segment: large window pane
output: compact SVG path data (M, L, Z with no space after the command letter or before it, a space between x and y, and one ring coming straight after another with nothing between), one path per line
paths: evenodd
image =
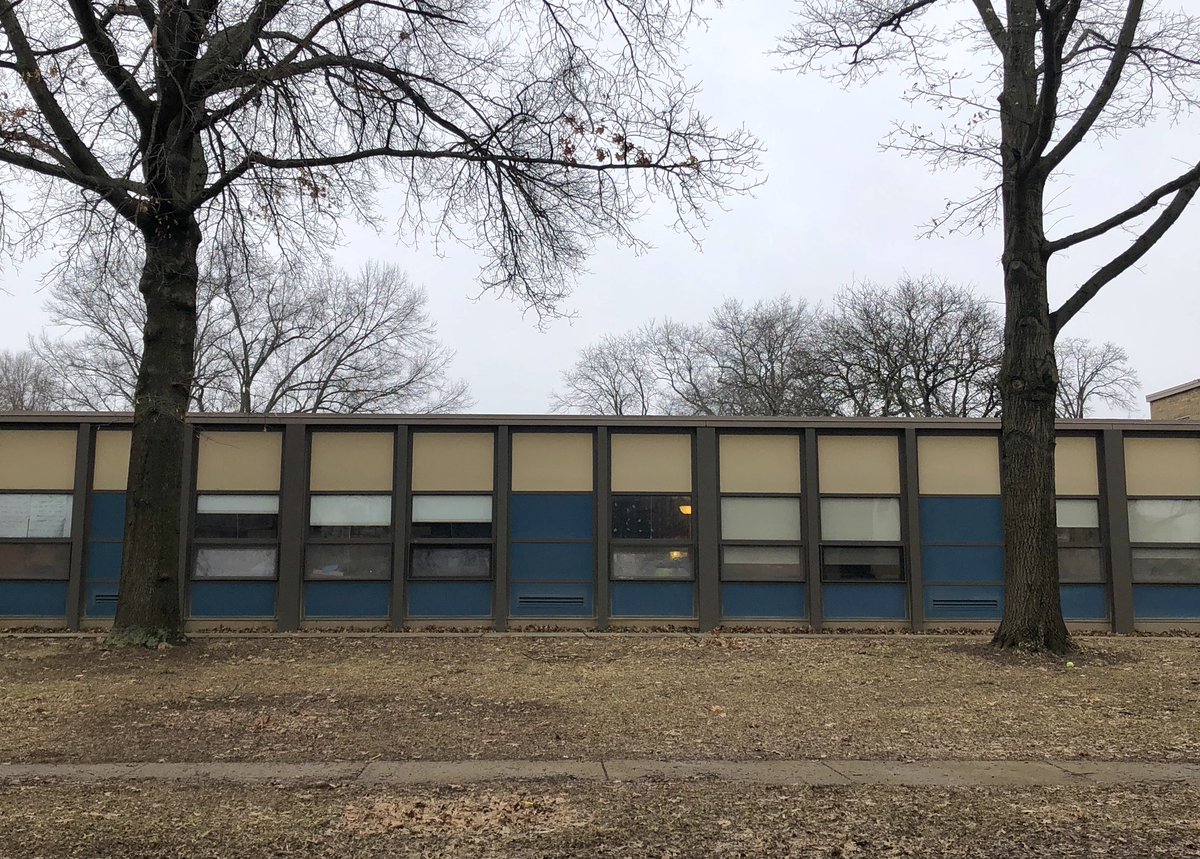
M476 579L491 578L491 547L414 546L412 550L412 560L410 574L411 578L434 579Z
M622 539L685 539L691 536L692 508L691 497L686 495L621 495L612 497L612 537Z
M10 493L0 495L0 538L70 538L73 498L70 494L38 494Z
M69 575L71 548L69 544L52 544L18 543L16 544L0 544L0 580L9 579L66 580Z
M197 496L197 514L277 514L279 510L279 497L275 495L218 495L205 494Z
M900 538L900 515L899 500L894 498L823 498L821 502L821 539L835 541L867 541L898 542Z
M1058 533L1058 544L1063 545L1094 545L1100 542L1100 530L1098 501L1090 499L1058 499L1056 503L1056 510Z
M200 495L197 500L197 512L195 524L195 537L200 538L273 540L278 537L278 495Z
M804 578L800 547L758 546L724 546L722 552L721 578L727 581L800 581Z
M1132 552L1132 574L1134 582L1149 583L1183 583L1200 584L1200 548L1135 548Z
M1189 543L1200 543L1200 499L1138 499L1129 501L1128 508L1131 540L1135 543L1150 542Z
M1097 548L1060 548L1058 553L1060 582L1069 583L1089 583L1102 582L1106 580L1101 550Z
M684 547L668 548L648 547L614 549L612 555L611 578L621 580L684 580L693 578L693 563L691 550Z
M391 547L387 545L355 544L349 545L332 545L314 544L307 547L306 574L307 579L366 580L386 580L391 578Z
M413 523L438 522L487 523L492 522L492 498L489 494L475 496L413 496L412 519Z
M900 549L896 547L826 547L822 549L823 571L823 579L827 581L902 581L904 577Z
M199 579L246 578L259 579L271 579L276 576L277 564L277 550L273 548L247 547L210 547L198 547L192 578Z
M800 498L724 497L721 502L722 538L729 540L781 540L799 541L801 537Z
M385 537L390 534L392 496L386 495L329 495L331 496L311 496L310 528L309 532L311 536L331 538Z

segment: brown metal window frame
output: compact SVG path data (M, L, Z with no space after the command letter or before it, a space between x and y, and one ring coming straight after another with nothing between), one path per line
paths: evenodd
M1194 582L1169 581L1138 579L1134 565L1134 553L1140 549L1182 549L1200 552L1200 542L1134 542L1131 537L1130 548L1130 576L1134 585L1167 586L1200 586L1200 573ZM1200 497L1194 496L1166 495L1139 495L1128 497L1126 503L1127 516L1135 501L1150 500L1181 501L1195 501L1200 502Z
M278 582L280 571L280 536L283 511L281 493L252 490L206 490L193 493L189 526L190 542L188 576L188 582ZM206 496L273 497L279 502L277 509L276 535L274 540L258 538L224 538L200 537L195 534L199 516L204 515L198 512L200 498ZM272 577L229 576L209 577L196 577L195 573L198 554L203 548L233 548L258 549L269 548L275 550L275 569Z
M724 530L723 509L718 511L717 519L720 530L720 539L719 574L721 582L760 583L782 583L795 584L808 582L809 574L805 561L804 539L795 540L739 539L730 539L725 537ZM765 548L795 548L799 553L799 563L800 573L798 578L759 577L747 578L743 577L725 578L725 551L726 547ZM798 529L803 537L804 520L803 499L801 493L771 493L733 492L721 494L719 500L749 498L795 500L797 505Z
M412 582L427 583L492 582L496 581L497 495L496 491L466 490L449 490L437 491L412 491L407 506L409 513L407 527L409 534L409 544L407 549L406 580ZM411 531L416 524L411 520L416 499L423 497L479 497L488 496L491 501L490 537L416 537ZM488 574L484 576L471 576L453 577L418 575L414 573L414 552L420 548L487 548L489 552Z
M697 509L696 493L692 491L687 493L673 492L610 492L608 502L609 524L609 581L621 583L657 582L666 583L695 583L698 578ZM692 512L687 516L688 532L687 537L667 538L634 538L613 536L614 522L614 505L619 499L628 497L686 498ZM691 570L689 577L618 577L613 575L615 557L618 552L631 549L686 550L689 554Z
M64 537L0 537L0 544L26 546L50 545L55 546L66 546L68 550L66 568L61 576L50 577L10 576L0 577L0 581L9 582L64 582L70 579L73 540L72 533ZM0 496L60 496L71 499L74 505L74 492L59 490L1 490ZM75 524L73 519L74 511L72 506L72 520L69 532L73 531Z
M304 549L301 574L303 583L319 582L393 581L395 562L393 545L396 528L397 506L395 492L376 490L371 491L327 490L315 491L309 490L305 498ZM323 497L364 497L385 497L389 499L390 520L385 534L371 536L316 536L311 533L312 499ZM357 578L313 577L310 573L308 561L310 546L357 546L362 545L387 547L390 560L387 577L364 579Z
M909 573L904 550L904 507L902 495L886 493L821 493L816 500L817 511L818 543L820 562L820 568L817 572L821 584L853 585L908 584ZM834 500L893 500L897 502L899 539L894 541L848 540L826 540L823 536L823 522L821 502L827 499ZM893 548L898 551L900 572L899 578L890 579L851 580L827 578L825 574L825 552L826 548Z

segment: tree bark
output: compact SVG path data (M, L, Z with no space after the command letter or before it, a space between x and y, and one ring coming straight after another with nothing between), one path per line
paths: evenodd
M161 218L145 231L146 257L139 285L147 306L143 353L136 389L120 594L113 631L116 638L135 643L179 640L182 636L179 581L180 513L186 416L193 374L193 355L196 326L197 256L202 232L193 217Z

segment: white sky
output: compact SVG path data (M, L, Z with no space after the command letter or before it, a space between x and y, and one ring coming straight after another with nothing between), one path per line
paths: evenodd
M666 227L665 212L642 221L638 231L655 246L644 255L602 244L565 308L576 315L539 332L536 318L509 301L488 296L475 300L478 260L469 250L448 246L439 258L428 241L414 243L347 225L347 241L334 256L349 268L368 258L397 262L427 288L443 341L458 352L452 372L468 379L480 413L540 413L580 346L608 332L624 331L658 315L699 322L726 295L751 301L785 292L827 304L838 288L860 278L890 283L903 273L932 273L975 286L988 297L1002 301L998 230L971 237L919 239L919 228L950 199L974 187L970 174L931 173L922 162L879 151L878 144L894 119L916 116L898 97L903 85L890 79L847 91L820 79L774 71L778 60L767 55L790 22L792 4L769 0L741 0L710 11L710 28L693 36L689 57L690 79L703 85L699 105L725 129L743 124L764 140L766 184L751 197L730 200L725 211L715 211L701 249ZM1067 335L1114 341L1126 347L1147 393L1200 377L1200 204L1195 204L1139 266L1111 284L1066 329ZM1057 235L1101 219L1181 171L1183 160L1200 158L1200 120L1172 127L1165 125L1130 133L1072 158L1062 191ZM17 348L43 324L38 278L45 261L0 270L0 347ZM1052 298L1060 300L1102 261L1100 253L1076 253L1052 267ZM1142 402L1132 416L1149 414Z

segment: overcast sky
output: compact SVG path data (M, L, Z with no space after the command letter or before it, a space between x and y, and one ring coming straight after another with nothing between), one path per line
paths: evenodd
M791 5L777 0L732 0L710 12L710 28L695 33L687 60L691 79L703 85L699 103L724 128L744 125L764 140L765 185L752 196L730 200L725 211L715 211L700 248L668 228L666 212L647 218L639 227L654 249L641 255L607 244L600 247L565 308L575 315L538 331L537 318L507 300L477 296L478 258L460 248L447 247L440 258L428 242L402 241L349 226L346 244L334 253L339 262L351 267L370 257L400 264L429 291L431 309L444 341L458 353L452 370L469 381L479 413L540 413L579 347L609 332L620 332L660 315L698 322L726 295L750 301L783 293L827 304L838 288L856 280L893 281L904 273L934 273L974 287L997 302L1002 301L998 230L972 237L919 238L920 227L950 199L973 187L971 175L929 172L923 163L878 150L893 119L916 116L899 97L903 84L894 79L847 91L819 79L774 71L773 40L789 26ZM1200 377L1200 204L1195 204L1140 266L1110 285L1066 328L1067 335L1114 341L1126 347L1147 393ZM1179 172L1182 160L1200 155L1200 121L1136 131L1073 158L1060 194L1055 235L1098 220ZM19 348L43 323L38 279L44 260L4 268L0 333L7 348ZM1100 253L1076 253L1052 268L1052 298L1060 299L1096 267ZM1143 401L1132 416L1148 415Z

